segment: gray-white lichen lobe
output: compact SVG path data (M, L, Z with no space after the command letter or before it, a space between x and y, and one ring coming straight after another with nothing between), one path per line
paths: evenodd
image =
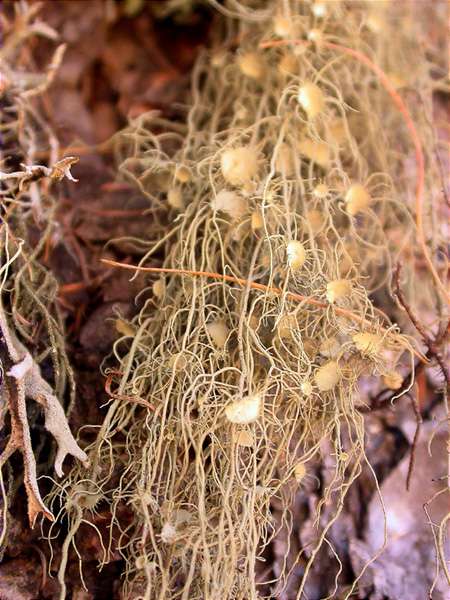
M32 525L39 513L43 513L48 519L53 520L53 515L45 506L40 494L36 476L36 462L32 447L26 408L26 399L32 399L40 404L44 412L46 429L51 433L58 445L54 465L56 473L60 478L63 474L62 465L66 456L71 455L88 465L87 456L77 443L71 432L62 406L48 382L42 377L39 365L35 362L27 349L10 330L3 308L0 307L0 316L1 342L0 357L2 362L3 376L0 391L0 408L3 414L9 410L11 421L11 432L6 446L0 457L0 469L16 450L22 453L24 464L24 479L28 500L28 515Z

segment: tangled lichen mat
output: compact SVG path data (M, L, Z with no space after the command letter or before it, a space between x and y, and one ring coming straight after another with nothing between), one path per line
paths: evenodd
M137 315L116 317L117 340L101 366L109 394L103 422L87 431L81 451L69 431L71 452L80 459L52 487L41 508L56 518L41 527L53 552L49 565L60 584L60 600L70 597L70 556L78 556L80 578L87 562L79 547L83 532L94 529L102 570L114 559L123 564L120 598L155 600L239 600L391 597L374 575L389 541L390 523L380 481L386 474L373 460L375 427L366 416L383 406L392 411L401 397L419 431L421 420L416 373L435 364L442 412L430 412L436 426L429 436L446 434L448 377L441 349L448 319L445 211L441 197L442 162L431 121L433 92L446 86L440 57L426 51L417 7L401 2L211 0L199 9L211 11L210 37L198 54L191 74L189 99L177 118L169 119L158 110L142 111L109 141L120 183L139 193L153 222L147 236L124 235L106 245L103 263L110 273L126 273L130 284L140 282ZM430 518L435 561L425 585L443 599L449 582L447 533L449 514ZM368 489L366 519L369 501L380 506L378 546L357 537L349 515L360 489ZM429 501L448 496L448 472L444 469L430 488ZM188 2L166 2L167 15L182 16L197 6ZM414 450L404 483L408 488L414 477ZM440 2L430 7L440 19Z

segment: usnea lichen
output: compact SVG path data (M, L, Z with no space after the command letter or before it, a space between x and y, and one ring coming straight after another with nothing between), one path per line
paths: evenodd
M22 454L24 466L23 482L26 490L29 522L32 527L40 514L53 521L54 516L42 500L37 480L38 470L30 433L31 425L26 403L27 398L33 400L43 409L45 428L57 442L58 449L53 461L55 472L60 478L63 474L62 465L66 455L72 455L87 465L87 456L74 439L67 422L62 400L68 387L73 403L75 387L66 354L61 318L55 305L57 282L40 260L54 228L54 202L50 192L51 183L65 179L75 181L70 168L79 160L73 156L60 158L58 142L40 112L40 106L36 100L52 82L65 50L65 45L58 45L51 61L43 73L34 73L22 48L29 38L40 35L57 41L57 33L37 19L40 4L17 3L10 19L2 13L3 42L0 51L0 97L1 101L0 188L1 208L0 237L0 355L2 374L0 393L0 421L6 443L0 456L0 467L3 471L13 453L17 451ZM15 486L9 485L7 494L1 478L1 486L6 518L8 505L21 481L19 477ZM48 154L48 166L37 160L37 140L41 140L43 150ZM46 363L53 371L52 387L42 376L40 365ZM0 545L7 537L7 518L0 525ZM31 242L31 230L37 226L40 234L37 244ZM20 165L20 169L8 168L10 163Z
M413 363L414 345L374 303L375 294L390 293L392 267L417 233L411 185L403 154L411 148L410 132L405 126L405 114L394 104L391 87L372 65L379 64L394 75L394 57L414 50L409 39L397 30L395 48L386 42L391 27L388 13L379 13L387 26L373 35L370 5L348 7L346 2L260 2L255 9L232 1L212 5L225 14L212 49L200 55L192 75L192 105L185 125L165 121L153 113L140 115L114 143L120 172L146 195L156 224L148 250L136 267L136 276L145 277L154 293L115 345L113 354L120 368L107 416L87 453L92 464L87 472L75 469L50 498L50 505L61 506L69 524L58 574L64 598L66 557L90 511L76 502L81 490L108 504L117 533L107 541L104 562L113 549L126 557L126 595L135 598L194 599L278 597L289 582L289 569L267 576L260 565L266 548L278 533L270 505L276 502L287 528L292 527L291 507L295 494L324 445L331 451L328 466L332 473L314 513L317 533L302 565L296 598L302 598L313 563L366 460L364 423L359 381L368 374L398 390L397 370ZM438 263L434 257L425 274L430 292L424 301L440 318L444 315ZM429 103L433 86L429 73L413 66L408 71L411 84L419 83ZM159 279L145 272L156 252L165 256ZM438 244L443 234L431 220L432 205L424 216ZM429 187L438 169L430 152L426 183ZM118 516L124 503L133 516L125 527ZM413 282L416 257L408 256L406 276ZM320 519L325 504L334 506L327 521ZM424 117L417 117L417 127L425 131ZM338 587L340 558L335 554ZM350 597L359 576L344 594ZM427 261L433 250L425 244Z

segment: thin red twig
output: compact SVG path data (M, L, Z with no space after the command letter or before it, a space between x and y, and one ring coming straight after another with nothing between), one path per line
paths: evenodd
M450 392L450 371L440 351L439 344L426 332L425 328L413 311L407 302L401 289L400 283L401 265L398 263L394 273L395 289L395 294L401 306L407 314L413 325L422 338L428 348L430 356L436 360L442 372L445 381L447 393L448 395ZM445 339L445 335L441 338L440 343Z
M408 467L408 471L406 481L406 488L409 492L411 480L414 468L416 455L416 450L420 432L421 426L423 422L418 399L413 394L409 394L411 400L411 404L413 409L416 420L416 427L413 440L411 446L410 459ZM418 386L416 386L416 387L418 391ZM419 394L419 391L416 392Z

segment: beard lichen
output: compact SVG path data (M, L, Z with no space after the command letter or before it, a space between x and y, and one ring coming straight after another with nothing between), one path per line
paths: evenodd
M192 104L185 125L164 120L154 113L140 115L114 143L120 174L142 190L158 225L150 240L142 240L143 256L137 266L123 265L148 281L149 298L112 349L117 369L106 374L117 387L95 441L86 450L91 464L87 471L75 467L48 499L68 521L58 577L65 598L67 556L82 523L91 524L89 497L110 507L110 537L104 542L104 565L113 551L122 553L126 564L125 598L197 600L281 597L293 572L286 564L277 574L264 568L265 552L282 527L293 530L293 500L310 466L318 462L327 447L330 475L320 491L320 500L314 509L315 537L296 557L299 599L303 597L312 565L342 511L349 489L368 463L365 452L364 399L358 388L363 377L391 378L395 369L408 367L421 352L375 304L376 297L391 293L392 265L402 258L410 291L413 287L419 253L425 249L427 290L421 300L441 320L446 315L436 252L444 233L432 219L433 198L417 218L413 184L404 159L411 149L411 137L403 118L373 64L395 72L404 56L418 53L407 32L397 30L389 57L385 52L393 25L386 10L378 15L386 25L373 35L370 4L325 3L297 2L252 2L254 9L232 0L212 5L222 12L212 49L201 53L192 73ZM428 112L434 83L415 56L407 72L409 86L419 86ZM356 574L354 584L341 587L342 562L334 549L336 586L346 598L352 594L362 573ZM434 245L423 242L417 254L408 250L419 228L426 225ZM416 110L414 131L424 134L423 148L430 148L425 119ZM438 169L431 151L424 184L431 190ZM154 255L164 256L162 267L151 266ZM283 525L270 510L275 503ZM50 528L49 539L54 537L57 523ZM129 516L121 520L125 505Z
M56 39L57 33L37 19L39 4L18 3L9 7L11 14L2 14L3 42L0 52L0 99L2 105L0 163L0 190L1 206L0 229L0 357L1 363L0 422L6 443L0 455L0 470L8 465L8 481L5 487L1 473L2 500L4 507L0 541L7 540L7 507L22 481L19 477L14 483L8 461L16 450L22 454L24 466L23 482L26 490L29 522L32 527L40 514L53 521L54 517L42 500L37 481L38 471L35 455L43 448L44 438L33 451L30 426L36 417L36 411L27 410L26 399L34 400L43 409L45 428L56 440L58 448L54 461L55 473L61 478L63 461L69 453L87 465L87 455L78 445L70 431L61 401L68 386L73 403L75 390L72 374L65 350L62 322L56 306L57 282L42 263L42 257L53 231L55 202L51 194L50 183L66 178L75 181L69 168L78 161L75 157L59 158L59 145L40 111L39 97L51 83L64 54L64 45L59 45L45 74L33 73L33 63L23 50L24 45L34 34ZM38 150L48 153L50 166L39 164L36 159ZM43 378L40 367L52 368L52 386ZM40 463L49 461L40 456Z

